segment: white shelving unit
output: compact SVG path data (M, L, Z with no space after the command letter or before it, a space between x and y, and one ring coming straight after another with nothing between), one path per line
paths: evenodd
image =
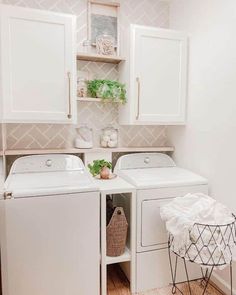
M101 295L107 295L107 265L112 265L110 264L129 262L129 268L128 272L130 275L129 279L130 281L130 289L132 294L135 290L135 264L136 242L136 191L134 187L120 177L116 177L115 179L111 180L96 180L96 183L100 190L101 204ZM123 255L116 257L110 257L106 255L106 199L107 195L114 195L117 194L125 194L129 198L130 204L129 208L130 212L129 233L130 246L126 248L125 252ZM123 269L125 273L127 269Z

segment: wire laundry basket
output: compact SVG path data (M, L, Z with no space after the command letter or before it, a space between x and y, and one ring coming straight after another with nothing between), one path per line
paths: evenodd
M172 293L175 293L177 289L181 292L176 285L176 277L178 257L183 258L190 295L191 291L186 261L197 263L203 267L206 267L205 275L202 267L203 281L205 282L203 294L205 293L212 273L215 267L220 267L229 264L230 266L231 292L232 295L232 255L233 257L232 249L236 244L236 216L232 214L234 219L231 223L218 225L214 225L199 223L195 223L189 232L189 238L185 245L179 249L175 247L175 239L173 235L169 233L169 239L168 243L169 249L169 255L172 279L173 283ZM174 268L173 267L170 252L172 251L176 256Z

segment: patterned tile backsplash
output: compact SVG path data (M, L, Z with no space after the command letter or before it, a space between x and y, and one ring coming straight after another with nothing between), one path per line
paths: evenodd
M119 146L162 146L166 144L166 131L164 126L119 126L118 121L118 106L115 104L107 104L88 102L78 102L78 125L86 123L93 129L94 139L94 146L99 146L99 140L100 130L107 125L111 124L119 129ZM73 147L74 139L76 135L76 126L56 124L7 124L7 148L12 149L25 149L62 148ZM131 23L163 27L168 27L169 11L168 3L160 0L120 0L121 5L120 20L121 41L122 43L122 31ZM82 42L87 36L87 0L0 0L1 3L54 11L68 13L72 13L77 15L77 50L80 50ZM78 62L78 70L86 71L98 78L118 79L118 71L116 65L102 63L84 62Z

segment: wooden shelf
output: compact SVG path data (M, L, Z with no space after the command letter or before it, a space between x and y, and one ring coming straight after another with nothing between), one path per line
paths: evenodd
M77 154L84 153L105 152L110 152L114 153L119 152L150 152L172 152L174 151L174 147L170 146L165 146L167 147L129 147L107 148L103 148L81 149L74 148L62 149L33 149L11 150L6 150L4 154L8 156L13 155L27 155L48 154Z
M93 98L91 97L77 97L77 101L84 102L95 102L110 103L121 103L120 101L116 100L115 101L110 99Z
M116 2L110 2L99 0L89 0L90 3L100 5L98 4L106 6L120 7L120 3Z
M83 53L78 53L77 56L77 60L86 61L99 62L108 63L119 64L120 62L126 60L122 57L118 56L107 56L95 54Z
M112 264L124 262L131 261L131 257L130 250L127 248L126 247L124 254L123 254L119 256L115 257L106 256L106 263L107 265Z

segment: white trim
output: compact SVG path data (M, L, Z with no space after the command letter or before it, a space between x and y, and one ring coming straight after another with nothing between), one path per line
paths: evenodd
M230 284L220 277L217 273L213 273L212 276L211 281L216 284L217 287L227 295L230 294ZM236 295L236 290L234 287L233 290L233 295Z

